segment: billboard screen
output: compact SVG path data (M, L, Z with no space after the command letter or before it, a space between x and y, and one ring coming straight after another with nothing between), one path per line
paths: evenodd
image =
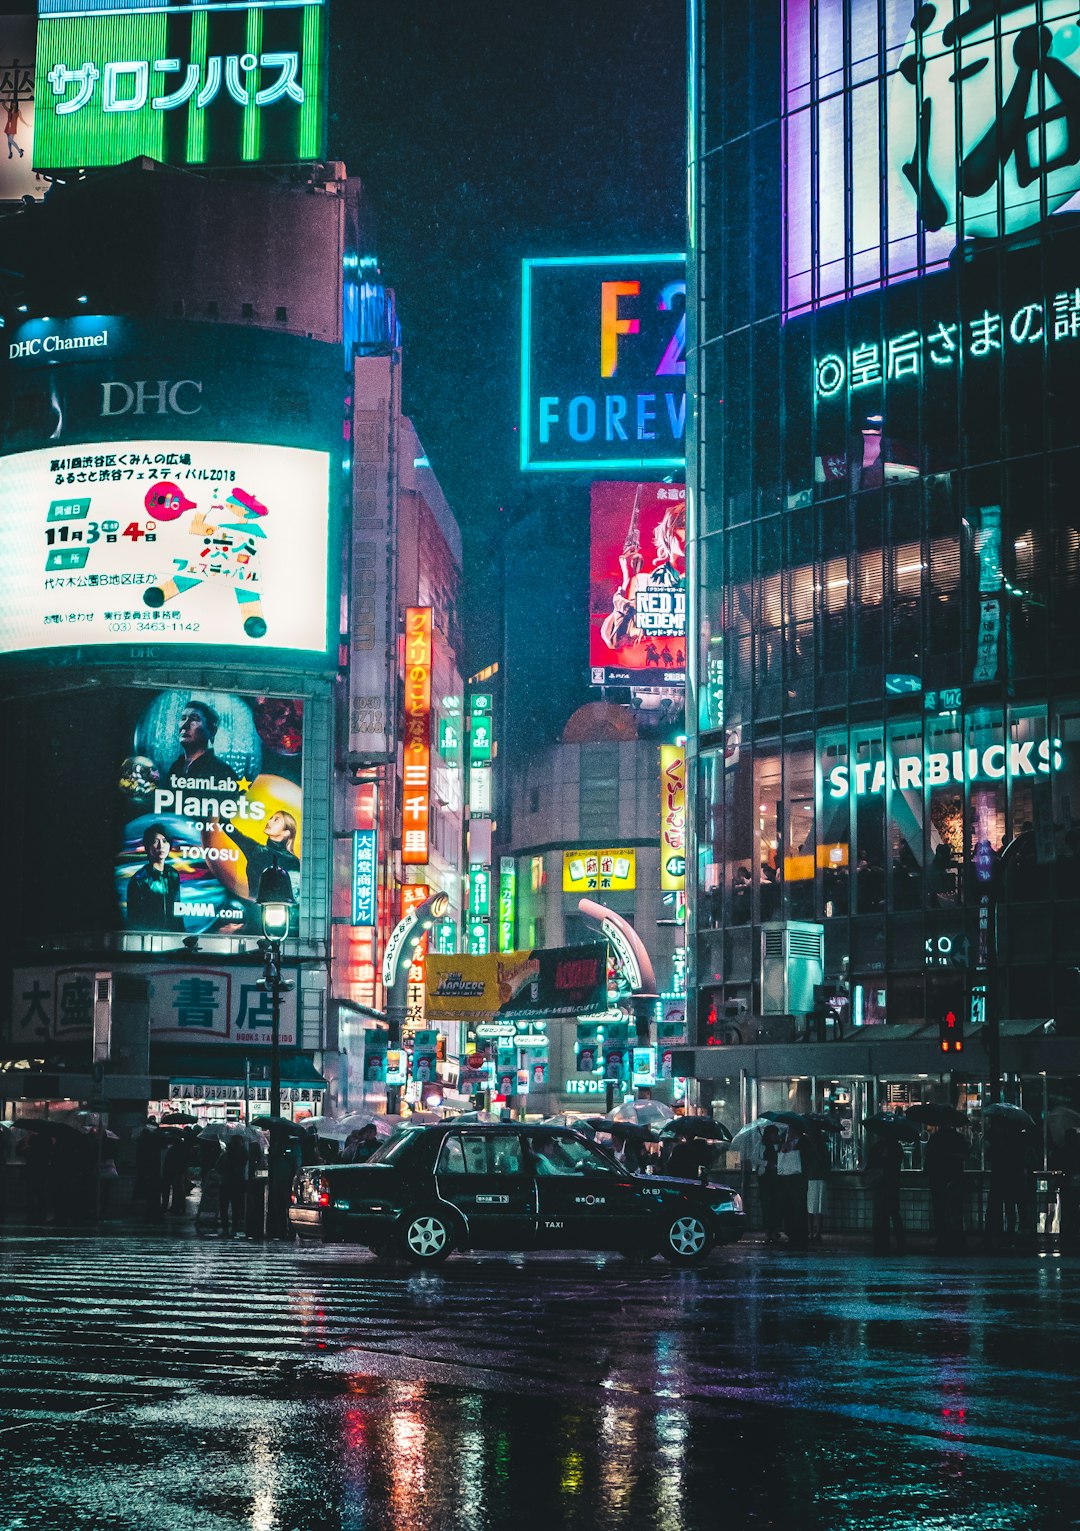
M957 0L951 5L913 5L911 0L788 0L785 13L784 151L785 315L792 315L948 265L956 248L1012 236L1047 220L1065 221L1080 208L1080 145L1075 104L1080 83L1077 61L1077 8L1073 0Z
M0 608L0 653L88 645L146 642L169 646L213 645L256 651L269 648L322 653L326 649L329 458L326 453L248 443L215 443L136 440L93 443L72 449L50 448L0 459L0 562L5 578L5 599Z
M593 684L649 683L659 686L682 685L685 677L686 623L685 559L685 486L661 483L600 482L591 486L590 663Z
M428 955L426 965L426 1013L429 1019L458 1020L497 1016L523 1020L604 1012L607 1007L607 946L598 945L465 956Z
M27 823L14 924L27 939L122 930L176 934L262 932L256 898L260 876L273 859L289 874L295 898L303 897L301 870L304 847L303 770L305 702L293 696L245 695L202 687L159 691L131 687L42 696L12 703L9 717L12 748L5 775L6 788L24 807Z
M132 0L38 0L37 54L40 76L50 87L39 94L34 164L41 170L114 167L140 155L178 165L282 164L319 158L323 149L325 0L162 0L152 5Z
M35 114L35 22L31 16L0 15L0 121L3 125L6 153L0 152L0 202L20 202L25 196L42 199L49 183L33 169L33 153Z
M174 657L179 648L208 662L256 652L275 663L327 666L336 663L336 564L327 557L339 512L330 468L342 451L344 377L338 348L320 342L226 325L141 322L90 313L64 319L35 319L5 332L0 376L0 489L5 512L0 531L7 585L0 623L0 653L58 660L76 649L81 662L113 663L123 647L137 648L139 659Z
M685 255L626 256L532 259L523 261L522 290L520 464L522 471L683 468L685 458L685 287Z

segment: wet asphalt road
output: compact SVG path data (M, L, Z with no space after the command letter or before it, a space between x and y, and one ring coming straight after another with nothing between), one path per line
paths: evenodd
M602 1257L456 1257L438 1274L378 1267L365 1252L169 1236L67 1237L11 1230L0 1241L0 1531L485 1531L567 1527L589 1531L729 1531L774 1526L790 1531L1027 1531L1080 1526L1080 1263L1047 1256L952 1262L919 1257L879 1261L847 1248L795 1256L744 1245L689 1273Z

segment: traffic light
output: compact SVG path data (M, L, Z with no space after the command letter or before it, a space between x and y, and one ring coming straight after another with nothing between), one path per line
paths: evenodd
M944 1054L957 1054L962 1052L964 1047L964 1030L962 1013L959 1007L949 1007L939 1016L939 1039L940 1051Z

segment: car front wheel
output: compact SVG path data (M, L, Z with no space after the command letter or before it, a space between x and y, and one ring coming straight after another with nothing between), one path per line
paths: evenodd
M714 1245L714 1236L710 1227L699 1214L688 1212L673 1218L666 1226L663 1238L661 1251L666 1259L674 1265L692 1265L704 1261Z
M454 1246L453 1231L448 1221L440 1212L427 1210L410 1215L403 1223L400 1245L403 1256L412 1263L424 1266L432 1266L442 1263L452 1251Z

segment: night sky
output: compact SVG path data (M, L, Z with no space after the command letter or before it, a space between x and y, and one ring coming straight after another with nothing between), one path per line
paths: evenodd
M403 330L405 403L466 536L465 610L472 669L492 658L497 631L495 575L500 516L512 518L557 496L587 532L588 487L559 483L560 475L523 477L518 470L519 262L525 256L681 249L685 241L685 0L429 0L334 0L329 152L361 177L377 218L377 246L385 280L396 289Z

